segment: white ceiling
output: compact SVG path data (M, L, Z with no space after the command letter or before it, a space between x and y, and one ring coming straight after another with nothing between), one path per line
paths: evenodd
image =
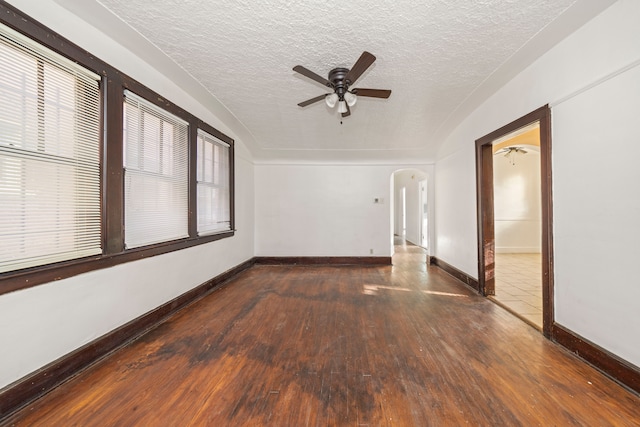
M162 51L199 82L235 116L247 137L243 138L257 160L272 161L291 159L303 161L325 160L406 161L433 161L438 149L437 143L478 103L535 58L523 54L529 45L534 56L550 46L594 15L583 6L594 1L556 0L361 0L349 1L323 0L303 1L281 0L99 0L101 4ZM354 87L392 89L392 96L386 100L361 97L341 125L338 113L320 102L301 109L297 103L327 92L325 87L292 71L292 67L299 64L323 76L334 67L350 67L364 50L373 53L378 59ZM57 0L72 11L93 0ZM535 40L544 38L544 43L536 45Z

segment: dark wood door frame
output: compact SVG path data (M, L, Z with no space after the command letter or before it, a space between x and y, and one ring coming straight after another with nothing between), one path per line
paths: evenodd
M486 296L495 294L495 249L494 216L493 161L493 155L492 144L494 140L535 122L539 122L540 138L542 232L541 241L543 313L543 334L550 338L554 316L553 297L553 241L552 218L551 137L551 116L549 107L546 105L476 140L476 166L478 241L478 260L479 288L481 293Z

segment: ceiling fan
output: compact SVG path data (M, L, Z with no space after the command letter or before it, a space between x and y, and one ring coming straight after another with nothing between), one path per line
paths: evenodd
M350 116L350 107L355 105L358 96L388 99L392 90L350 88L356 81L373 63L377 58L365 50L351 69L343 68L335 68L328 72L328 80L300 65L295 66L293 70L332 89L334 93L324 94L299 103L298 106L303 107L320 101L324 99L326 104L332 109L337 103L339 113L344 117Z
M505 158L509 159L509 161L511 165L515 165L515 155L518 154L526 154L528 151L521 147L516 146L513 146L509 147L505 147L495 152L495 155L503 154ZM514 155L514 157L511 156Z
M515 146L511 146L513 147L506 147L499 150L495 153L496 155L500 154L504 154L504 157L509 157L513 154L525 154L528 152L524 148Z

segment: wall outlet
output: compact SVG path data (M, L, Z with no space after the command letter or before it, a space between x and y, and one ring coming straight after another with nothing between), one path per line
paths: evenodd
M374 250L372 249L370 249L370 254L374 254Z

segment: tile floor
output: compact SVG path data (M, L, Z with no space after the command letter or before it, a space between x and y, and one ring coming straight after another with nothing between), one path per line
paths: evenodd
M542 330L542 307L541 254L523 254L501 253L496 255L496 279L495 286L496 294L493 299L536 327Z

